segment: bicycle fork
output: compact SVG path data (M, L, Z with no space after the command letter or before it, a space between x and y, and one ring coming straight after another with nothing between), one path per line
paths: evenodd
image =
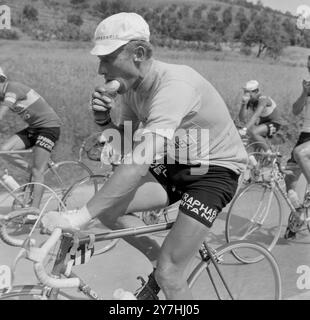
M234 298L219 268L218 263L219 262L221 261L220 257L216 257L216 250L209 248L205 241L204 240L202 247L199 251L202 260L206 262L206 270L211 281L212 285L219 300L222 300L219 292L216 285L213 277L209 268L210 261L210 259L213 264L224 286L232 300L234 300Z

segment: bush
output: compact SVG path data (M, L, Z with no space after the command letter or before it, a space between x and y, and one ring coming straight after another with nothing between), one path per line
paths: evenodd
M241 53L248 56L251 55L252 51L251 47L249 46L243 45L242 47L241 45L240 51Z
M71 23L65 23L62 25L57 27L56 34L56 38L59 40L66 41L79 40L80 36L80 28L77 26Z
M23 16L29 20L32 21L37 21L38 19L38 13L37 8L36 10L33 6L29 5L26 5L23 10Z
M81 4L85 2L85 0L70 0L70 3L74 5L77 4Z
M19 39L19 36L17 32L13 30L5 29L4 30L0 30L0 39L15 40Z
M67 16L67 22L73 24L77 26L81 26L83 23L83 18L82 20L81 16L75 14L71 14Z

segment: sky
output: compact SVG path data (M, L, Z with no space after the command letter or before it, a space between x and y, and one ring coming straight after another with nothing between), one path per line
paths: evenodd
M262 0L263 5L266 6L270 7L270 8L279 10L284 12L289 11L293 14L296 14L296 10L299 5L308 5L310 8L310 0ZM255 3L258 1L256 0L247 0Z

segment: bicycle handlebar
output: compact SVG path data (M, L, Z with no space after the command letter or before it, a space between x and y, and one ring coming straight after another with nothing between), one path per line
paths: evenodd
M6 244L17 247L22 247L24 243L24 240L10 236L7 231L6 223L15 218L20 217L22 217L21 218L30 214L37 214L39 213L39 209L32 207L24 209L16 210L12 212L5 216L4 215L0 215L0 222L2 221L1 220L5 222L1 223L0 224L0 237Z
M27 258L34 262L34 270L37 277L40 282L44 285L54 288L75 288L79 287L80 283L80 278L72 278L62 279L54 278L48 275L44 267L43 262L50 250L56 245L57 241L61 238L62 234L62 230L59 228L55 228L51 235L45 243L39 248L30 246L27 251Z
M3 241L4 242L9 245L17 247L22 247L24 243L24 240L15 238L9 235L7 231L6 226L3 224L1 224L0 231L0 237Z

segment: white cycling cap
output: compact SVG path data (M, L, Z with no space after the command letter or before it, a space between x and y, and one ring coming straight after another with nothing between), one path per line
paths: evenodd
M249 80L243 88L244 89L249 91L253 91L259 89L259 85L258 81L254 80L250 80L250 82Z
M91 51L91 55L108 55L127 43L132 40L143 40L149 42L150 35L149 26L142 16L135 13L122 12L112 15L100 22L95 31L94 42L95 40L95 47Z
M0 66L0 78L3 79L7 79L7 77L4 72L2 68Z

